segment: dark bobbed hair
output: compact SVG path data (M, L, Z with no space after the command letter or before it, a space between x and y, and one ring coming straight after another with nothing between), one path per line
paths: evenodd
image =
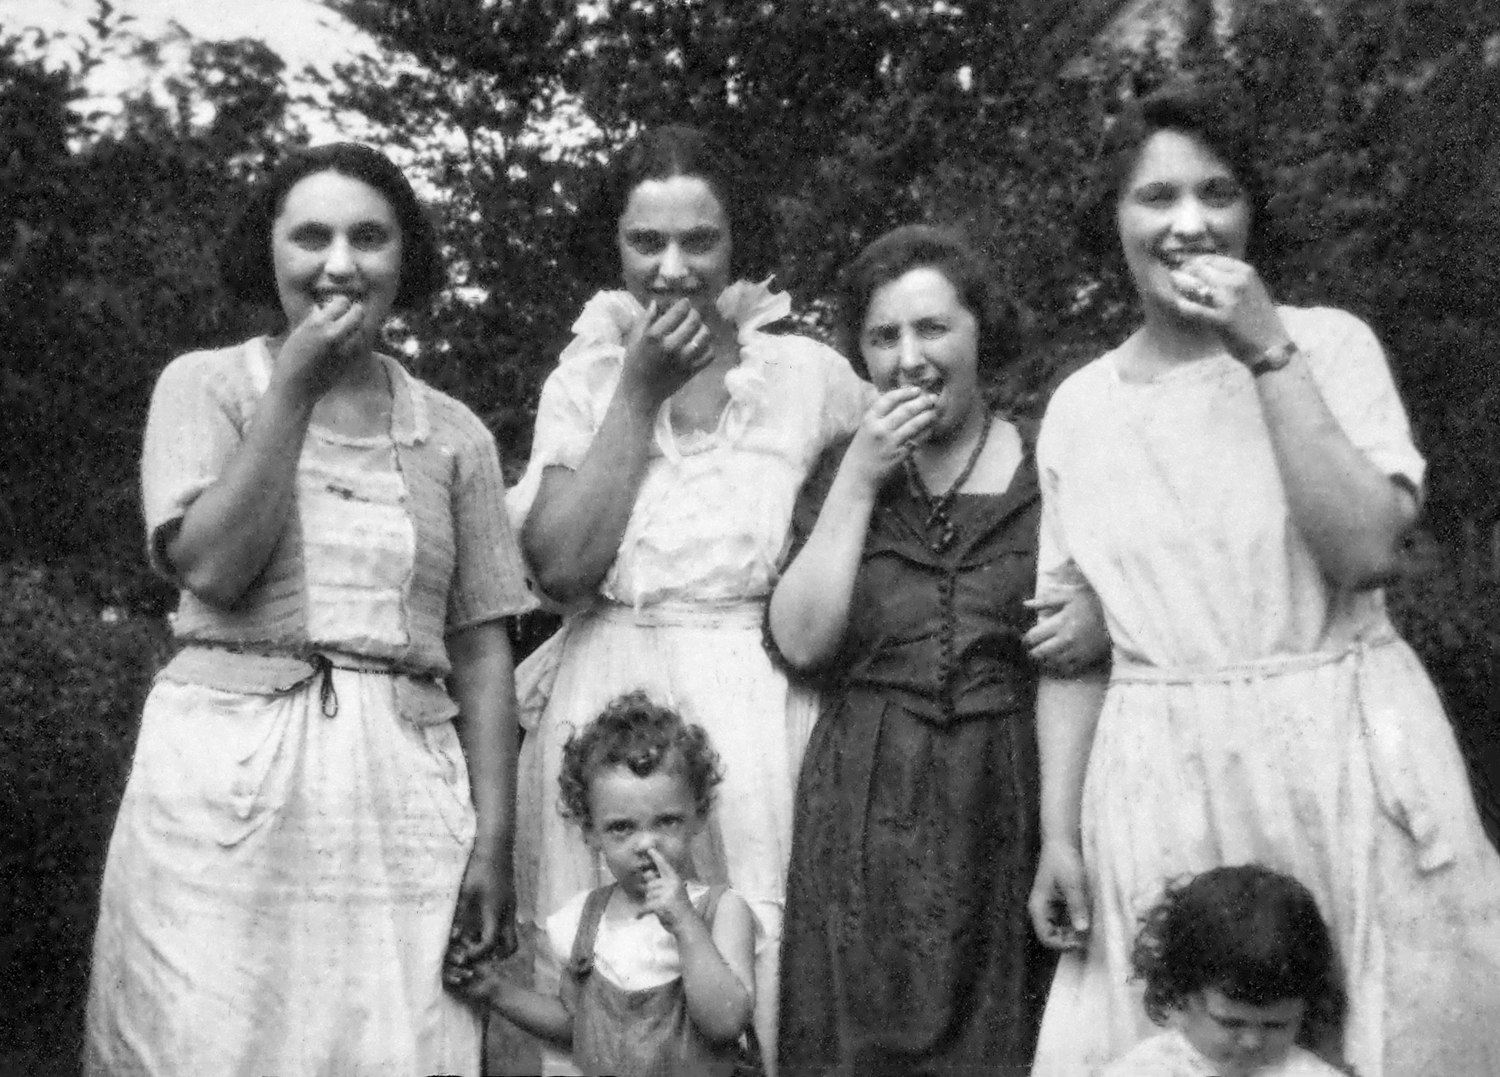
M1173 131L1194 139L1222 160L1246 192L1251 212L1246 261L1259 268L1277 253L1276 231L1269 209L1269 198L1259 166L1262 156L1256 135L1257 124L1252 103L1231 82L1181 75L1127 105L1107 135L1104 162L1080 213L1077 235L1079 247L1100 261L1118 260L1120 247L1116 211L1120 194L1136 168L1144 147L1157 132Z
M683 125L668 125L647 129L615 153L592 186L583 195L567 246L575 274L592 289L617 286L620 276L618 225L631 195L642 182L681 176L700 178L706 182L727 214L731 243L731 270L736 279L762 280L774 270L776 262L774 231L768 210L753 188L744 163L717 139L701 129Z
M701 726L686 723L674 709L653 702L644 692L636 691L615 698L593 722L571 735L565 745L559 781L561 794L560 813L587 830L592 824L589 790L592 780L600 771L622 765L641 778L663 771L681 773L689 785L699 816L706 815L713 805L715 790L723 778L720 760Z
M412 310L426 303L447 281L435 230L401 170L379 151L358 143L342 142L299 149L288 154L260 183L226 237L220 256L220 278L230 294L241 301L278 306L271 238L273 225L291 189L305 177L331 171L363 182L381 194L391 206L401 233L402 253L395 310Z
M1300 1041L1314 1046L1342 1024L1347 1005L1341 966L1327 926L1308 888L1290 876L1253 864L1216 868L1168 887L1161 901L1144 916L1131 958L1135 977L1145 981L1144 1005L1150 1018L1160 1025L1195 992L1211 988L1238 1002L1258 1007L1296 998L1307 1003Z
M874 292L915 269L931 268L941 273L955 289L963 306L976 317L978 332L978 367L981 384L992 385L1025 351L1025 318L1022 309L1007 290L996 267L952 229L918 224L898 227L873 240L841 273L836 292L836 328L839 345L859 373L869 378L859 346L861 331Z

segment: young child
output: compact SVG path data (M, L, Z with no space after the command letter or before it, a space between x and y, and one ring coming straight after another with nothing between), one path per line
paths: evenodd
M547 937L564 968L560 996L547 996L507 980L494 963L445 968L445 981L459 994L487 1004L528 1032L570 1047L584 1073L684 1077L728 1075L740 1057L739 1041L750 1022L754 1001L752 915L743 898L725 888L690 882L689 843L704 823L721 775L719 761L703 730L637 692L617 698L598 718L567 741L560 778L564 814L579 825L589 846L602 856L616 883L578 895L546 921Z
M1305 1048L1312 1044L1337 1046L1346 1004L1339 965L1330 934L1310 892L1294 878L1254 865L1215 868L1167 890L1161 902L1144 917L1132 957L1136 977L1145 981L1145 1009L1154 1022L1169 1029L1146 1040L1106 1068L1100 1077L1338 1077L1351 1072L1335 1067Z

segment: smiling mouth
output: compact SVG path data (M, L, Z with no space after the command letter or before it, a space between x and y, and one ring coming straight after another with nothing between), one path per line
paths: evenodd
M1201 255L1207 255L1221 253L1217 246L1164 249L1158 250L1157 255L1159 260L1172 269L1179 269L1186 265L1190 260Z

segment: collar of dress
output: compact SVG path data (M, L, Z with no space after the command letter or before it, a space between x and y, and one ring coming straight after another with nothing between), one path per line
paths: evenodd
M764 402L766 386L765 366L771 361L775 338L759 332L763 327L791 315L791 301L787 293L772 291L770 277L761 282L737 281L723 291L716 302L719 312L735 327L741 355L739 365L725 375L725 385L730 397L721 428L730 442L737 441ZM560 357L559 365L577 365L590 371L592 381L601 375L612 382L618 378L625 354L625 341L632 326L646 310L627 290L606 290L595 294L586 304L571 329L575 336ZM657 415L657 443L669 460L681 456L671 432L668 401Z

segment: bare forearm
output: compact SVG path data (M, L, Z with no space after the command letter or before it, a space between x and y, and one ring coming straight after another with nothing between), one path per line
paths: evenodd
M1095 673L1067 679L1043 677L1038 688L1037 725L1041 780L1041 820L1043 841L1065 841L1076 846L1079 840L1082 789L1093 739L1107 686L1105 674Z
M708 927L701 919L694 917L676 932L683 984L690 1018L704 1035L715 1041L729 1041L739 1036L750 1020L753 1004L751 992L729 966L715 944Z
M779 651L794 666L806 669L826 660L836 652L845 634L852 596L876 494L841 467L832 485L809 539L784 573L773 594L769 612L771 630Z
M638 399L622 389L612 399L604 420L577 471L559 467L549 469L521 534L525 553L544 593L562 602L594 593L615 559L647 468L656 408L646 399Z
M1283 369L1259 376L1256 382L1291 515L1328 579L1344 587L1374 586L1388 579L1396 570L1401 542L1417 514L1413 493L1397 485L1354 446L1331 413L1304 358L1299 355Z
M527 1032L565 1047L571 1046L573 1035L573 1019L558 997L550 996L508 982L491 994L490 1002L493 1009Z
M273 387L263 398L243 443L229 460L219 478L192 503L167 548L168 558L185 587L205 602L222 607L233 606L263 569L286 525L295 497L297 466L313 406Z
M514 837L514 812L518 734L510 647L502 622L490 621L450 635L448 645L453 667L452 690L460 711L458 732L466 757L477 821L476 848L499 857L502 864L508 867Z

